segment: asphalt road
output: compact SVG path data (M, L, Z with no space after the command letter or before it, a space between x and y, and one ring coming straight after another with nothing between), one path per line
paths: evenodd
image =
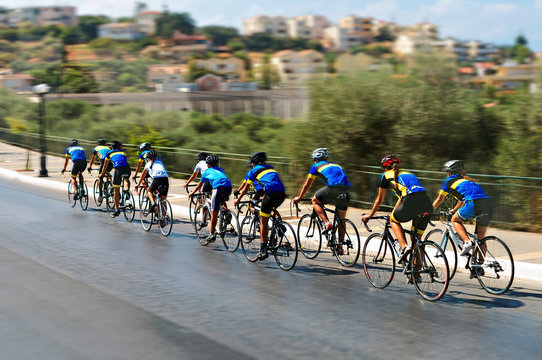
M34 188L0 178L0 274L0 347L4 359L166 359L213 358L368 359L411 358L424 359L539 358L542 345L539 339L542 322L542 283L515 281L511 293L500 297L485 293L476 282L460 274L456 275L445 297L437 303L425 302L399 273L389 287L383 290L372 288L359 268L343 269L328 254L311 261L302 258L291 272L280 271L272 259L255 264L247 262L241 252L230 254L219 244L202 248L194 238L192 228L184 221L177 221L169 238L163 238L154 227L149 233L143 231L138 222L128 223L122 218L112 219L91 203L88 212L68 206L63 193Z

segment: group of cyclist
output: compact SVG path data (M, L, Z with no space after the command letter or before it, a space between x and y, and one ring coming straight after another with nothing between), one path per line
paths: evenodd
M373 217L384 200L388 189L391 189L398 198L390 217L392 229L400 245L402 258L407 255L411 247L408 243L401 223L412 221L411 231L420 239L428 225L433 210L438 208L448 194L452 194L458 201L455 207L451 209L453 226L465 244L460 255L466 255L473 245L469 239L463 222L476 217L476 232L478 239L484 238L492 215L491 200L478 183L465 174L463 160L451 160L445 163L442 170L447 173L437 197L432 203L427 193L426 189L415 175L399 168L401 161L397 155L391 154L382 158L380 164L384 171L379 182L377 196L369 213L360 219L366 223ZM324 224L323 233L330 231L333 227L324 210L325 203L335 205L340 218L345 219L349 204L351 184L343 168L338 164L328 161L329 153L327 148L317 148L312 153L313 164L308 171L307 177L298 195L292 199L294 203L298 203L310 189L317 177L321 178L325 185L315 192L311 200L314 209ZM250 169L236 193L238 197L234 200L234 204L238 204L252 186L255 191L254 200L261 200L260 215L260 253L258 257L262 260L267 257L267 237L269 229L268 221L272 211L280 206L286 198L284 185L277 171L270 165L266 164L267 158L265 152L256 152L249 156ZM218 156L202 152L197 155L198 162L193 172L184 185L187 190L190 183L200 176L199 182L189 196L193 196L201 190L210 194L211 198L210 234L207 242L213 242L216 238L216 226L218 213L232 192L232 183L220 166ZM131 172L126 155L119 141L113 141L109 147L104 139L100 139L94 150L88 171L90 172L95 161L100 159L100 197L102 197L102 180L110 170L114 168L113 186L115 194L115 216L119 215L119 189L124 176L129 190L130 184L129 177ZM149 143L142 143L139 148L139 161L133 178L134 182L145 162L142 175L137 186L142 188L148 175L153 180L147 188L149 199L155 204L154 192L158 191L160 198L167 197L169 186L168 175L165 167ZM86 167L86 159L84 151L75 138L66 151L66 158L63 173L70 158L73 162L71 181L75 182L78 175L83 182L82 173ZM339 245L338 252L343 251Z

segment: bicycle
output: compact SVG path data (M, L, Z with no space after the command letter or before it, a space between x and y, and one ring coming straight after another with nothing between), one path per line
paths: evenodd
M172 209L170 202L166 199L161 199L159 195L162 185L153 193L156 200L155 206L153 207L146 191L147 185L143 185L141 186L136 186L136 191L142 199L140 205L140 220L142 227L145 231L149 231L153 223L157 222L161 233L163 236L167 236L171 233L172 227L174 221ZM144 191L137 191L138 187L144 189Z
M447 290L450 279L447 259L439 245L431 241L420 241L415 235L412 248L406 255L405 259L397 261L402 267L402 271L408 279L408 283L413 283L418 293L425 299L431 301L436 301L443 297ZM401 259L401 253L397 242L393 237L391 232L390 215L372 217L371 220L385 220L384 233L375 233L370 235L365 242L362 253L362 261L365 274L371 285L377 288L385 288L390 284L394 276L396 266L395 257ZM405 230L405 234L413 235L413 231ZM367 224L363 223L368 231L373 232Z
M231 210L227 209L225 204L225 200L222 200L219 207L219 211L217 221L217 229L216 233L221 239L227 251L233 253L238 249L241 238L241 233L238 219ZM210 222L211 224L211 198L206 196L205 196L203 204L199 204L194 212L192 223L195 230L196 236L199 242L203 246L207 246L209 243L208 238L211 233ZM202 195L198 194L194 196L204 196L203 192Z
M133 196L129 190L125 189L125 182L129 176L128 174L122 174L121 187L119 193L119 210L122 210L125 218L128 222L133 222L135 215L135 207L134 200ZM110 217L114 217L114 214L116 210L115 205L114 192L114 188L112 184L107 186L107 192L105 196L106 203L106 207Z
M99 178L94 181L93 188L93 196L96 206L100 207L103 202L103 194L106 194L107 192L108 187L111 186L112 182L112 178L109 172L107 172L105 176L106 180L102 182L102 197L101 201L99 197L100 195L100 190L98 186L99 184ZM89 169L89 173L91 174L91 169Z
M475 234L467 232L470 239L474 244L473 252L466 255L465 268L470 271L470 278L476 277L483 289L492 294L499 295L504 293L509 290L513 281L515 268L513 258L511 252L505 242L498 238L493 236L487 236L480 241ZM452 214L446 211L441 211L437 214L444 225L444 230L438 229L434 229L427 233L425 239L439 244L444 251L448 259L450 266L450 280L455 275L458 264L458 249L461 250L463 246L463 242L453 227L451 220ZM487 214L481 214L474 219L484 216L487 216Z
M206 193L206 192L201 191L197 193L192 197L190 197L189 202L189 217L192 224L194 221L194 215L196 210L198 206L203 205L204 205L205 201L205 198L210 198L210 193ZM194 187L198 185L196 184L189 184L186 186L186 190L189 194L188 187Z
M297 234L301 251L307 259L315 259L321 252L323 237L327 240L326 246L330 249L332 254L343 267L351 267L355 265L360 255L360 240L358 230L352 221L348 219L341 219L336 210L323 206L324 211L328 212L333 214L333 228L323 234L324 223L313 208L311 213L303 215L298 223ZM303 199L300 202L310 203L311 199ZM300 210L298 204L296 204L296 217Z
M76 185L75 192L73 188L72 181L68 182L68 202L72 208L76 206L77 200L79 200L82 211L86 211L88 207L88 189L86 184L83 179L81 171L79 172L74 180ZM61 171L62 176L65 177L65 171Z
M267 251L273 255L277 264L282 270L289 271L294 267L297 261L298 253L298 244L294 228L288 223L283 221L277 209L275 208L271 211ZM244 256L251 262L257 262L260 251L260 209L260 200L251 199L246 201L239 202L239 206L246 204L247 212L242 221L241 226L242 237L241 240L241 246Z

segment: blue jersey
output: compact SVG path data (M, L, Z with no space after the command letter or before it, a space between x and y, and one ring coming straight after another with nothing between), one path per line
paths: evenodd
M105 146L99 145L100 146L95 147L94 152L93 154L98 156L98 158L103 160L109 151L111 150L109 146Z
M277 171L270 165L257 165L246 174L245 180L249 185L253 185L256 191L261 190L265 188L265 192L268 193L284 192L285 188L279 176Z
M81 160L85 160L86 162L86 157L85 152L83 148L79 146L71 146L66 149L66 153L65 157L68 157L72 159L72 161Z
M308 177L311 178L321 177L324 182L330 187L337 186L351 186L346 174L342 168L342 167L334 163L329 162L325 161L321 161L314 164L309 170Z
M113 149L108 152L106 156L113 164L114 169L115 168L128 165L127 158L126 154L122 150L118 149Z
M406 195L418 192L426 191L426 190L416 176L410 173L403 171L399 170L397 179L397 183L395 180L395 175L394 170L388 170L382 175L379 187L387 189L392 188L397 196L401 198L405 197Z
M227 177L222 169L218 167L210 167L201 174L200 182L206 183L207 181L211 185L213 189L222 186L228 187L232 187L231 181Z
M465 202L477 199L485 198L489 198L489 196L485 194L484 190L476 183L472 181L465 179L458 174L445 178L441 187L440 194L446 196L449 192L456 198L461 201L465 201Z
M147 156L150 151L151 150L145 150L141 152L139 156L139 159L142 160L148 161L147 158Z

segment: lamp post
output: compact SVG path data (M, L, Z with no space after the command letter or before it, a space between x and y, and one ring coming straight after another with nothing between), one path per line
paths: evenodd
M45 95L50 91L50 87L46 84L40 84L33 87L33 92L38 95L40 99L39 104L39 108L38 113L39 117L40 141L41 165L39 175L39 177L48 177L48 172L46 168L46 152L45 129Z

